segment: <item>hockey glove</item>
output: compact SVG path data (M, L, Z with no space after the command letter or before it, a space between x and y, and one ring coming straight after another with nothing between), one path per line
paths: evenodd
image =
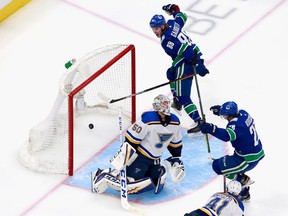
M121 170L125 167L130 165L138 156L135 149L127 142L124 142L122 146L121 144L120 150L110 159L110 163L115 169L120 171Z
M205 69L199 71L198 74L202 77L203 77L207 74L209 74L209 69L208 71L205 67Z
M211 134L215 133L215 132L217 128L217 126L211 123L207 123L205 122L199 125L199 126L202 133L207 134L207 133Z
M221 106L219 105L215 105L210 107L210 111L212 111L214 115L220 116L220 110Z
M182 180L185 176L186 174L183 163L181 159L181 157L170 157L164 160L173 182L178 182Z
M201 76L202 77L203 77L207 74L209 74L209 70L205 67L204 62L204 60L200 59L202 60L196 61L198 62L196 66L196 68L197 74Z
M171 67L167 70L166 75L168 80L175 80L176 78L176 68L173 66Z
M175 12L179 12L180 10L179 6L174 4L169 4L162 7L162 9L169 15L171 15Z

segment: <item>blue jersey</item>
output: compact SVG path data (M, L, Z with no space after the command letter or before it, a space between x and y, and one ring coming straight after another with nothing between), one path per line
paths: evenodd
M244 110L239 110L239 116L235 117L227 124L226 129L217 128L213 135L218 138L224 141L230 141L235 150L235 153L244 158L246 162L253 162L258 161L264 157L264 152L262 148L262 144L256 131L254 119Z
M187 15L181 12L175 12L173 15L175 19L173 20L168 20L167 23L169 27L168 28L163 34L161 37L161 43L162 47L168 55L172 58L173 62L172 65L176 67L180 65L184 62L191 62L194 58L195 49L198 53L197 54L197 59L199 59L202 54L196 44L192 43L192 41L190 37L183 31L183 27L187 19Z

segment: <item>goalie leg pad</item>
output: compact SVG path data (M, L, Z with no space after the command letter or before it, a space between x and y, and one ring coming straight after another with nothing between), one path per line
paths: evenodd
M128 194L138 194L155 189L155 186L152 181L151 178L148 177L137 180L135 180L132 178L127 177L128 182L127 184L127 188ZM108 186L116 190L120 191L121 189L121 181L114 177L113 179L110 175L108 178L108 175L106 179L105 177Z
M121 189L121 181L119 178L119 171L117 176L115 171L110 169L104 170L99 169L95 172L91 172L92 184L92 192L101 193L105 192L107 189L109 187L115 190L120 191ZM128 194L137 194L152 190L155 190L155 186L152 181L150 177L143 178L138 180L134 180L133 178L127 177L127 188Z
M127 178L127 180L131 180L127 182L127 194L138 194L155 189L155 186L152 181L151 178L147 177L146 178L135 180L131 178ZM121 189L121 181L118 179L114 177L112 179L110 175L109 178L105 178L108 186L114 189L115 190L120 191Z
M108 185L105 179L106 172L103 172L103 170L99 169L95 172L91 172L91 187L92 193L102 193L106 191L108 187Z
M137 154L135 149L127 142L124 142L119 151L110 159L110 163L115 169L120 171L121 170L126 166L128 166L137 158L138 154Z
M161 174L159 176L158 181L156 187L154 191L155 194L157 194L161 192L165 184L166 180L167 174L166 170L164 166L161 166Z
M127 186L128 192L128 194L139 194L147 191L154 190L155 190L155 186L150 177L146 177L141 179L129 182L128 182Z

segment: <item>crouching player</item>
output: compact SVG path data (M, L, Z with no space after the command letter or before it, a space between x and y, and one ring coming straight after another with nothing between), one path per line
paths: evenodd
M187 213L183 216L219 216L217 215L226 216L244 216L244 206L243 202L239 199L239 194L242 189L241 183L237 181L233 180L228 183L227 186L226 192L217 192L212 195L208 200L204 206L189 213Z
M114 169L99 169L96 171L91 173L92 192L103 193L109 186L117 191L121 189L119 173L121 169L126 168L128 194L137 194L152 190L157 194L163 189L168 171L171 175L172 181L177 182L181 181L185 175L184 165L181 159L182 145L182 138L180 121L177 116L170 112L170 101L168 97L160 94L153 101L153 107L154 111L148 111L143 113L140 120L136 121L125 133L125 141L118 152L109 160ZM161 163L160 159L165 149L167 149L171 153L171 157L165 159L167 170Z

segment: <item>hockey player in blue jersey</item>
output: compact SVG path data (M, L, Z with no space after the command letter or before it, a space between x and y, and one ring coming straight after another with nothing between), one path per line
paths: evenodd
M173 15L174 19L166 21L163 15L154 15L150 22L150 26L157 37L161 39L161 45L164 50L172 59L172 65L167 71L166 75L169 80L174 80L194 73L193 65L195 65L197 73L198 74L203 77L209 72L204 64L204 60L201 58L202 54L199 48L186 33L183 28L187 20L187 15L181 12L178 5L172 4L164 5L162 9L170 15ZM193 77L191 77L180 81L174 82L169 86L173 95L173 102L172 107L180 114L183 106L185 111L193 121L193 127L186 132L191 133L200 132L199 125L201 119L197 108L190 97L191 93Z
M227 155L218 159L213 160L212 167L215 172L219 175L225 175L227 178L239 181L242 185L242 190L239 196L242 200L250 200L250 185L254 182L245 173L254 168L265 155L263 150L261 141L256 131L254 119L250 116L248 112L242 109L238 111L238 107L236 103L232 101L227 101L222 106L218 105L212 106L210 109L214 114L222 117L228 121L226 129L220 128L213 124L209 123L204 123L200 125L201 132L205 134L209 133L215 137L225 142L230 141L234 150L233 155Z
M136 194L151 190L153 190L156 195L163 189L168 171L171 175L172 181L177 182L181 181L185 175L184 165L181 159L182 145L182 140L181 127L179 119L176 115L170 112L170 100L167 96L159 94L153 101L153 107L154 111L148 111L143 113L140 119L133 124L125 133L125 141L118 152L111 158L110 163L115 169L110 168L105 170L99 169L91 174L92 188L92 192L102 193L109 187L120 191L119 171L126 167L126 173L128 181L127 186L128 194ZM166 148L171 154L171 156L165 160L166 168L161 163L161 157Z
M237 181L230 181L227 185L227 192L218 192L213 194L208 200L204 206L189 213L187 213L183 216L244 216L244 207L243 203L238 197L239 194L242 188L241 184Z

